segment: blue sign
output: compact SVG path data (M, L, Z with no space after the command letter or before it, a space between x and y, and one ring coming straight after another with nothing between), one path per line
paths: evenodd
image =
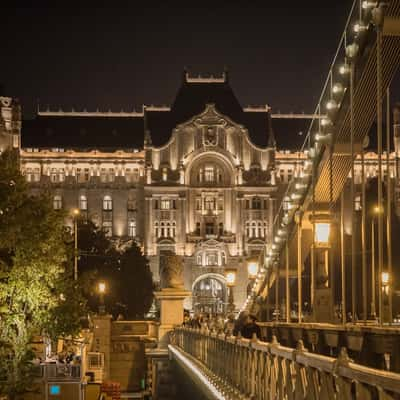
M58 385L50 385L49 390L49 394L52 395L60 395L61 393L61 387Z

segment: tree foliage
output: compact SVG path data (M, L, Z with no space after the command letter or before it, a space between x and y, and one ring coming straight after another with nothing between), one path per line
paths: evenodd
M70 291L63 302L60 295L60 290L66 289L72 267L68 257L67 233L63 223L63 214L53 210L50 198L45 194L34 196L30 195L24 180L19 171L17 154L12 151L5 151L0 158L0 330L0 393L6 393L11 399L28 387L30 379L32 353L29 345L33 335L45 331L51 335L59 333L74 334L80 328L75 324L71 324L66 314L58 312L67 304L74 309L76 314L83 313L83 303L76 304L70 300L80 299L78 288L70 285ZM53 319L57 315L59 319Z
M78 224L78 235L79 259L78 268L85 290L85 294L92 310L96 311L99 304L99 298L96 288L99 280L105 280L107 284L107 291L105 297L106 310L116 316L121 313L126 318L143 318L151 305L153 297L153 288L152 275L147 260L143 255L140 249L134 240L118 248L112 240L105 236L104 232L91 222L81 219Z

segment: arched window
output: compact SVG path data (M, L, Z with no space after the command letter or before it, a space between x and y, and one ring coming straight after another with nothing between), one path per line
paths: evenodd
M53 206L54 210L60 210L62 207L62 199L61 195L55 195L53 199Z
M131 237L136 237L136 220L130 220L128 223L128 236Z
M79 209L82 211L86 211L87 209L87 199L86 195L81 195L79 198Z
M155 233L155 237L158 238L160 237L161 233L159 227L159 222L157 221L155 221L154 225Z
M196 257L196 261L197 265L202 265L202 253L198 253Z
M103 210L108 210L106 211L112 210L112 200L111 196L107 195L103 197Z

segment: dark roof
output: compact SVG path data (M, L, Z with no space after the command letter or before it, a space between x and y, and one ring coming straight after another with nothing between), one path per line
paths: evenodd
M110 150L143 148L143 118L134 116L130 117L84 116L56 116L38 115L35 119L23 121L22 128L22 147L40 147L45 148L58 147L63 148L84 150L97 149L108 149Z
M170 112L158 112L148 111L148 126L151 133L153 144L159 146L165 144L169 139L172 131L176 126L189 120L204 111L207 104L214 104L218 112L230 118L232 121L242 125L248 129L250 137L253 143L259 146L265 147L268 143L268 114L265 112L244 112L233 91L228 82L218 82L202 83L184 81L178 92Z

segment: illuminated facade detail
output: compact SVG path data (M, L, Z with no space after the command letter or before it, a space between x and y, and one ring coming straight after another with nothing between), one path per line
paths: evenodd
M294 176L303 176L302 164L307 157L306 152L277 148L271 126L271 114L268 106L241 108L225 78L191 78L187 75L172 107L144 107L141 112L124 113L78 112L40 112L34 121L24 121L21 137L14 141L13 135L20 135L21 123L19 104L8 98L0 98L1 113L0 124L0 150L22 143L20 151L21 170L34 193L49 189L53 192L53 208L68 210L78 208L109 236L139 242L148 257L155 281L159 282L159 259L164 251L172 251L184 258L184 289L194 290L193 298L186 301L185 307L199 310L207 303L200 303L203 295L209 299L216 296L220 301L218 310L226 304L226 289L225 268L236 269L236 282L233 288L235 303L242 304L246 298L248 282L247 259L256 257L265 244L271 241L273 221L288 182ZM395 133L395 151L390 156L390 174L397 182L400 151L400 135ZM371 178L377 174L377 157L375 153L365 153L366 177ZM361 182L360 158L355 164L356 182ZM395 189L396 203L400 212L400 191L396 182ZM257 130L264 143L254 140ZM284 208L290 207L290 201L285 201Z

